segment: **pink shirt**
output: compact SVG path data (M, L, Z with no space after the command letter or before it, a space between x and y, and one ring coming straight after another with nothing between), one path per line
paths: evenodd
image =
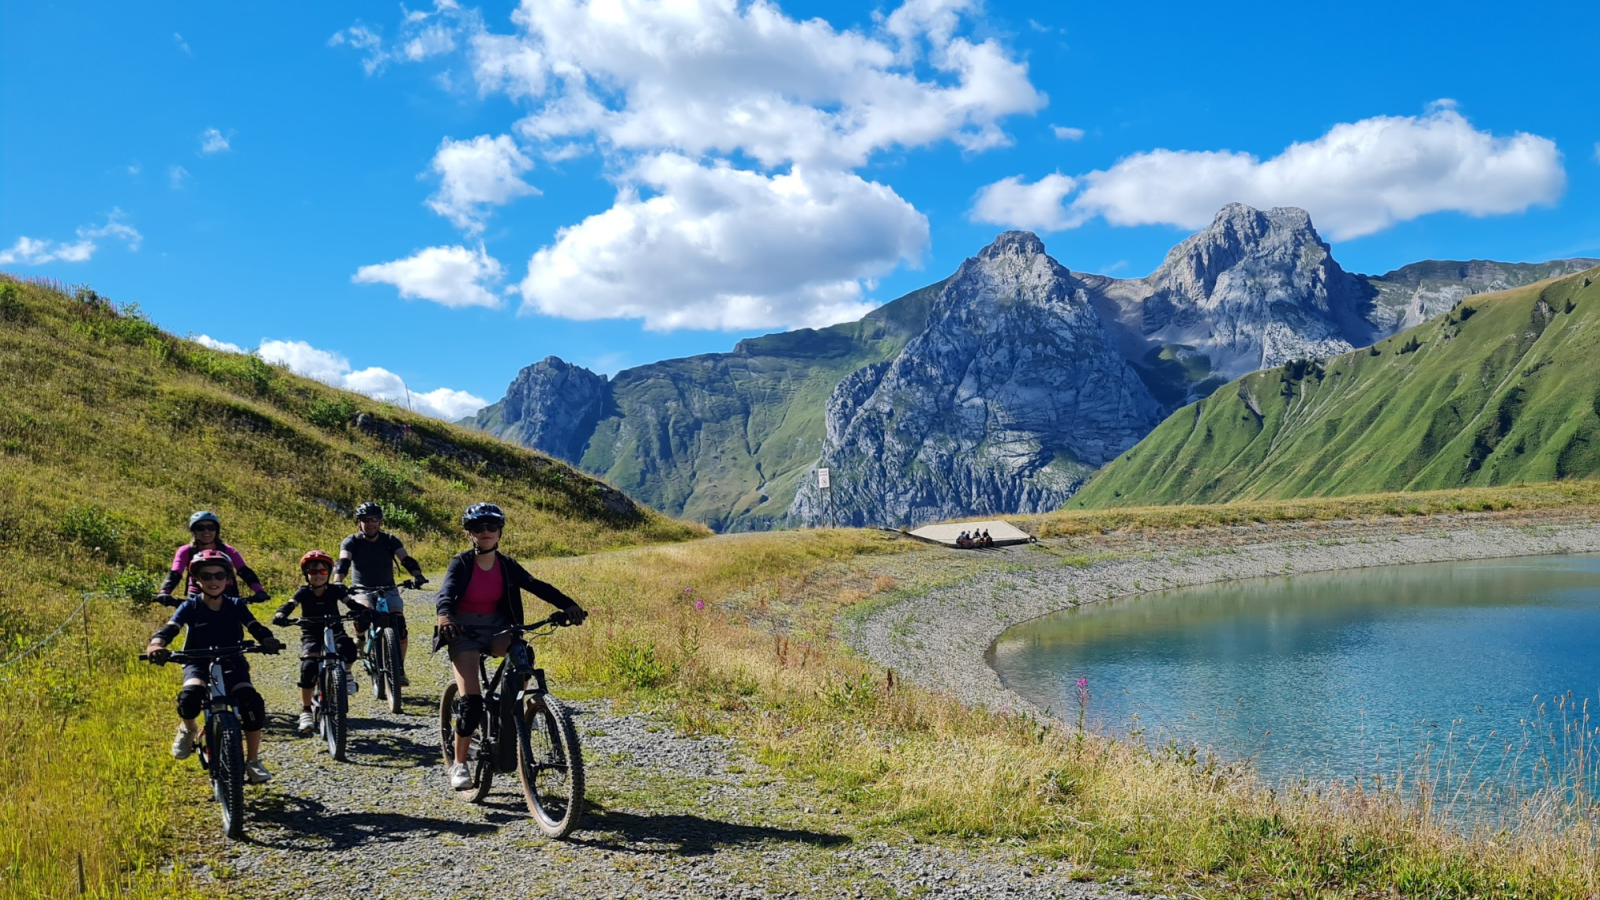
M504 595L504 581L501 571L500 562L497 554L490 569L485 570L473 563L471 576L467 587L457 608L459 614L493 614L499 611L499 607Z
M171 572L184 574L185 593L192 593L198 591L198 586L191 584L187 572L189 564L196 551L193 544L186 544L177 549L171 568ZM229 557L235 572L246 566L243 556L234 548L219 541L216 547ZM237 595L239 591L236 581L230 577L228 592ZM258 583L251 583L249 587L258 592L262 591L262 586Z

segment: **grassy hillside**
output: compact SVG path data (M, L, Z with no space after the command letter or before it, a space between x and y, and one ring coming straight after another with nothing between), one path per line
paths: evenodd
M598 423L580 465L657 508L726 530L768 528L786 512L800 482L821 453L826 401L837 384L856 369L892 357L925 326L927 306L943 285L942 281L898 299L857 321L819 329L804 329L740 341L734 352L668 360L620 372L613 384L614 405Z
M1317 363L1297 362L1246 376L1172 415L1141 442L1106 467L1067 506L1093 508L1426 490L1590 477L1600 471L1600 269L1508 291L1471 298L1447 314L1367 348Z
M165 611L146 607L155 579L187 537L186 518L195 508L213 508L224 522L224 539L239 547L276 596L284 596L298 583L297 558L313 546L331 550L352 528L347 510L363 499L378 498L393 510L390 523L432 572L462 545L455 517L472 500L496 500L509 511L508 550L533 558L692 538L705 529L669 520L570 467L477 433L321 385L244 355L219 353L161 332L132 309L120 310L91 291L0 278L0 664L14 659L71 617L85 589L104 593L34 655L0 669L0 894L2 897L76 895L79 853L92 895L168 891L152 866L204 792L198 768L163 758L172 725L176 673L130 662Z

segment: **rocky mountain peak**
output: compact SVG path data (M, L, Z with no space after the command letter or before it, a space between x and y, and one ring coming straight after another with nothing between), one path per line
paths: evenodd
M609 383L606 377L552 355L521 370L509 386L505 398L478 414L478 424L553 456L575 462L582 456L584 441L598 418L609 392Z
M1169 252L1162 266L1148 278L1151 282L1181 285L1193 296L1210 295L1222 274L1250 258L1286 258L1307 253L1320 259L1331 256L1330 249L1317 232L1306 210L1293 207L1275 207L1265 212L1241 203L1230 203L1219 211L1210 225L1180 243Z
M1018 259L1045 255L1045 246L1036 234L1026 231L1008 231L1001 234L989 245L979 252L978 258L983 260Z

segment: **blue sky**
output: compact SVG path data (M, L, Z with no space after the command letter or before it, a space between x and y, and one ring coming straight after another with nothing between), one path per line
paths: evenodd
M1131 277L1148 274L1173 244L1229 201L1306 206L1346 269L1375 274L1425 257L1533 260L1600 253L1600 77L1572 36L1594 33L1593 4L1235 4L1225 7L910 0L902 5L546 0L473 6L446 1L409 7L388 3L303 4L269 10L226 4L5 3L0 11L0 270L90 285L121 303L136 302L165 328L255 350L323 379L454 416L499 397L519 368L551 354L606 372L663 358L730 348L739 337L847 318L947 274L1006 226L1032 227L1068 268Z

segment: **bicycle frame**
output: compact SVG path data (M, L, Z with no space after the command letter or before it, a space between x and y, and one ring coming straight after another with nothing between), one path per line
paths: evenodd
M209 769L216 750L216 737L213 721L214 713L221 711L232 711L233 704L226 691L225 678L220 658L211 660L208 673L208 695L202 710L205 718L203 728L204 742L199 755L202 768Z

